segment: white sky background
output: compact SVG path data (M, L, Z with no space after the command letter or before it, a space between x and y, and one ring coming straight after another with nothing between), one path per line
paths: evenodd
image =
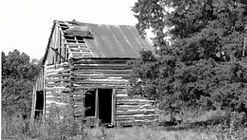
M53 22L53 20L63 20L70 21L74 19L78 21L91 23L112 24L121 24L134 25L137 23L137 19L133 15L131 8L137 0L38 0L0 0L0 26L1 30L0 35L1 44L0 45L1 51L7 53L16 49L27 54L32 58L40 59L44 55Z

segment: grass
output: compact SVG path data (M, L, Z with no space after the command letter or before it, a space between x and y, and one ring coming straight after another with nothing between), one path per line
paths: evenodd
M138 126L122 128L117 127L111 128L107 128L101 127L92 129L88 127L83 127L83 129L78 127L74 127L73 123L69 125L65 122L61 122L60 124L54 123L56 121L52 120L49 124L43 125L36 124L31 127L27 127L28 121L14 115L11 119L8 117L2 117L2 139L5 140L247 140L247 128L242 127L238 127L239 121L239 115L231 116L232 120L230 124L221 123L217 124L213 123L207 123L211 120L219 120L230 115L224 112L214 111L209 111L194 117L194 119L182 119L185 121L182 124L173 126ZM163 117L163 121L165 121L165 117Z
M125 139L132 140L199 140L198 138L202 137L206 137L211 140L212 140L216 137L214 136L206 136L205 134L201 133L194 132L193 130L186 130L168 131L160 129L156 129L145 127L132 127L130 128L117 128L104 130L106 131L106 139L119 140L127 140ZM100 138L99 135L100 130L98 129L91 129L88 134L90 138L92 138L96 140Z

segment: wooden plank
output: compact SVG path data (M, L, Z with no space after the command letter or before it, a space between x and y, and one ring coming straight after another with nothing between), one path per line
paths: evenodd
M137 99L135 100L129 99L127 100L117 100L116 104L119 105L142 105L151 104L149 100L145 101L142 101Z
M54 62L57 63L60 59L61 58L64 62L65 60L65 58L55 49L51 47L51 48L54 52L54 56L55 54L54 58L55 58ZM60 57L57 57L58 56Z
M116 81L118 80L105 81L101 80L103 81L93 81L85 80L81 80L79 81L71 81L71 83L82 84L89 85L94 84L98 86L103 85L101 86L105 85L118 86L122 86L120 85L124 86L123 85L127 86L127 82L125 81ZM66 81L64 80L56 80L59 81ZM91 85L90 87L92 87Z
M116 117L115 119L116 115L116 89L113 89L112 92L112 115L111 119L112 117L111 125L115 126L113 125L115 125L115 121Z
M138 111L117 111L116 113L117 117L119 115L129 115L142 114L147 115L151 114L155 114L157 112L153 111L140 111L136 110Z
M60 63L61 61L60 57L64 58L63 57L61 53L60 39L60 35L59 28L57 25L56 30L56 43L55 41L56 45L56 48L58 48L58 56L61 56L57 58L57 63Z
M67 42L64 44L70 46L68 47L73 46L79 46L83 48L87 48L86 44L84 43L73 43Z
M98 119L99 121L99 99L98 101L99 97L98 94L98 89L96 89L95 103L95 117L97 121L96 126L97 128L99 124Z
M73 61L73 64L88 64L86 63L93 64L127 64L128 61L126 60L116 59L118 60L109 60L111 59L107 60L101 59L102 60L97 60L86 58L88 59L81 59Z
M123 89L127 87L127 85L125 84L118 85L114 84L100 84L96 83L98 84L82 84L81 88L80 86L74 87L71 88L74 90L79 90L87 88L88 89L97 87L98 88L123 88ZM81 83L77 83L75 84L79 84Z
M45 84L46 80L45 82L46 78L46 61L45 64L43 68L43 84L42 82L43 86L43 94L44 98L43 107L43 119L42 117L44 124L46 121L45 122L46 118L46 95Z
M91 64L87 63L89 64L74 64L75 69L76 68L80 68L85 66L88 67L88 66L95 67L114 67L112 66L121 67L125 67L132 68L130 67L126 64L108 64L110 63L106 64Z
M116 66L112 65L114 66L77 66L73 68L76 69L83 69L81 70L85 69L89 70L98 69L103 69L108 70L106 69L113 70L127 70L132 68L128 66L118 66L114 65Z
M99 73L108 74L129 74L133 71L131 69L121 70L117 70L103 69L89 69L91 70L84 69L80 69L78 70L74 70L70 72L73 74L95 74Z
M128 74L76 74L70 77L73 78L74 78L75 81L80 80L87 79L91 78L89 79L109 79L115 77L117 79L121 79L126 80L130 79L130 75ZM66 76L65 73L64 75Z
M31 117L31 121L30 125L32 125L34 122L35 117L34 119L35 116L35 112L36 100L36 90L34 85L33 87L33 91L32 104Z

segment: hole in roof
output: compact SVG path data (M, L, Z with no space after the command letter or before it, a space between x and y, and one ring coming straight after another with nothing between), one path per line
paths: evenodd
M64 26L60 26L63 31L68 29L70 27Z
M82 40L78 40L78 43L86 43Z
M69 36L65 35L65 37L64 35L65 39L74 39L74 37L73 36Z
M76 36L77 40L83 40L83 37L79 36Z
M76 43L76 41L74 40L67 40L68 43Z

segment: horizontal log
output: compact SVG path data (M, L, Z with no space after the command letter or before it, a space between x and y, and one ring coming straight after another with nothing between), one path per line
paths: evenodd
M87 48L86 44L84 43L66 43L65 44L70 46L68 47L73 46L78 46L82 47Z
M70 78L64 79L66 78L62 79L46 79L45 83L46 81L47 85L50 81L51 83L49 84L52 84L53 81L54 83L61 82L70 82Z
M118 93L117 92L116 97L119 99L125 98L129 99L129 97L127 93L120 94Z
M118 100L117 98L116 103L116 105L141 105L150 104L150 102L149 101L145 101L131 100L132 99L126 100Z
M119 77L124 78L122 77L127 78L125 77L130 78L130 74L105 74L101 73L93 74L95 73L87 74L80 74L76 73L75 75L75 73L70 77L75 78L100 78L115 77Z
M155 108L155 106L149 103L144 104L132 105L128 104L118 105L116 106L120 109L125 108L127 109L136 108L142 109L147 108Z
M142 107L139 105L131 105L127 107L125 105L123 108L121 104L121 106L117 105L116 107L118 111L132 111L141 110L139 111L144 110L153 110L151 111L156 110L158 110L156 108L158 107L152 106L148 106Z
M105 84L99 83L101 84L98 83L94 84L90 83L92 84L87 84L83 83L81 86L71 87L72 90L77 90L75 91L79 90L88 89L93 89L97 87L98 88L126 88L127 85L125 84L120 85L110 84ZM77 83L75 84L79 84L81 83Z
M126 62L130 61L134 59L126 58L73 58L71 62L71 64L75 64L90 63L99 63L97 64L102 63L102 64L105 63L120 63L118 64L124 63L128 63Z
M143 99L147 99L146 98L141 96L141 95L134 96L130 96L127 94L117 94L116 97L117 100L123 100L136 99L141 99L139 100Z
M102 64L93 64L88 63L84 64L76 64L72 65L75 67L73 68L88 66L94 67L98 67L102 66L109 67L113 66L124 67L128 66L128 65L124 63L122 64L112 64L108 63Z
M62 78L66 77L70 77L72 75L69 73L61 73L63 74L55 73L50 73L52 74L47 74L46 77L48 78L57 77L61 78L62 76Z
M50 88L52 87L46 87L45 90L48 91L54 92L55 91L65 92L69 92L72 90L70 88L66 88L54 87Z
M75 52L82 52L80 51L85 52L89 52L91 51L87 48L70 48L70 49L72 53Z
M150 120L157 119L158 116L155 114L135 114L133 115L116 115L116 119L121 119L132 120L130 119L138 120L142 120L146 119Z
M155 114L157 112L153 111L118 111L117 110L116 115L129 115L142 114L147 115L151 114Z
M57 83L53 82L46 82L46 87L48 88L59 87L63 86L62 87L70 88L71 86L72 85L68 82L61 82Z
M96 80L98 81L94 80L96 81L91 81L91 78L90 80L86 79L84 80L70 81L71 83L82 84L101 84L108 85L106 84L110 85L108 84L113 85L125 85L129 83L123 80L116 80L112 79L108 80Z
M109 65L107 66L79 66L73 67L73 71L76 70L87 69L88 70L93 69L91 70L96 69L101 69L108 70L106 69L113 70L124 70L131 69L131 67L129 66L118 66L114 65L110 66Z
M84 60L76 61L72 62L73 65L80 64L127 64L127 61L125 60L111 60L113 61L105 60L90 60L82 59Z
M103 69L89 69L91 70L84 69L80 69L78 70L74 70L70 72L73 74L130 74L132 71L132 69L121 70L117 70Z

